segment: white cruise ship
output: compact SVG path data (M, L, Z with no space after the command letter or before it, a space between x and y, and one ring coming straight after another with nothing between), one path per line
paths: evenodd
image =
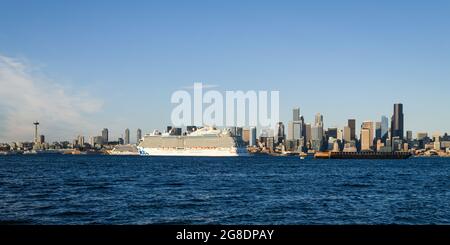
M145 136L138 146L139 155L150 156L204 156L221 157L244 156L248 156L249 154L240 137L234 137L228 129L221 130L211 127L204 127L185 135L174 135L174 131L162 134L157 131Z

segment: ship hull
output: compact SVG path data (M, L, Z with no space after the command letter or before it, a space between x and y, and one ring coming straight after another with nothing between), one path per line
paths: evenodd
M139 153L142 156L178 156L183 157L181 156L190 157L232 157L247 156L251 156L246 149L170 149L152 148L138 147Z
M115 155L128 156L139 155L139 153L135 152L109 152L106 154L111 155Z

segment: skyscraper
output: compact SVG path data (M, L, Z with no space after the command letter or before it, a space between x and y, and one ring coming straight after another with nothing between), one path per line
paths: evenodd
M142 137L142 133L141 129L137 129L136 136L136 142L138 145Z
M303 126L301 122L297 121L298 122L294 122L293 129L294 140L300 140L302 136L303 132L302 133Z
M305 140L306 138L306 125L304 119L304 118L301 114L300 117L300 121L302 124L302 135L301 135Z
M354 119L348 119L348 126L350 129L350 139L352 140L356 140L356 120Z
M318 112L315 116L315 125L318 126L322 126L323 129L323 115L322 115L319 113Z
M392 138L397 137L398 137L401 139L405 138L404 137L404 122L403 105L400 103L396 104L394 104L394 113L392 117L391 126L391 134Z
M413 139L413 132L411 131L406 131L406 138L408 142L411 142Z
M311 124L305 124L305 130L304 134L306 142L310 142L311 140Z
M351 141L351 128L349 126L345 126L347 127L344 127L343 134L343 139L345 143L346 141L346 143Z
M127 127L127 129L125 129L125 137L124 142L126 145L130 144L130 131Z
M39 123L40 122L36 121L33 123L35 127L34 142L34 143L38 143L38 127Z
M371 144L372 140L370 134L370 129L366 128L362 128L361 131L361 151L367 151L371 149Z
M323 127L320 125L315 125L311 127L311 146L313 150L319 151L322 149L323 141Z
M293 111L293 119L291 120L296 121L300 121L300 108L294 108Z
M102 136L103 144L107 144L109 142L108 137L108 129L106 128L105 127L102 131Z
M45 142L45 136L44 135L40 135L39 142L40 144L44 144Z
M374 123L371 121L364 121L362 124L361 129L367 129L369 132L368 139L369 137L369 146L371 147L373 146L374 132ZM362 133L361 134L362 136ZM361 140L362 142L362 139Z
M250 130L249 145L252 146L256 146L256 144L257 132L256 127L251 127Z
M287 134L287 138L285 139L289 140L293 140L294 138L294 122L292 121L291 120L288 124Z
M318 151L322 150L324 134L323 129L323 116L319 113L318 112L315 116L315 122L313 126L311 128L311 148L317 151Z
M302 129L303 131L303 126L301 121L290 121L288 125L288 135L287 139L290 140L300 140L303 134Z
M375 125L375 138L376 140L381 139L381 122L376 122Z
M279 144L283 142L285 138L285 128L283 123L282 122L278 122L277 127L277 142L275 143Z
M250 129L247 128L243 129L242 138L242 139L244 142L244 143L248 145L250 140Z
M386 116L382 116L381 119L381 136L382 142L386 143L385 142L385 141L388 137L389 123L388 118Z

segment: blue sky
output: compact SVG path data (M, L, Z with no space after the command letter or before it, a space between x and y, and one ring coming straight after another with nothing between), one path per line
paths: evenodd
M170 114L174 105L170 104L171 92L197 82L218 85L217 90L280 90L281 119L286 122L290 119L292 107L299 106L307 121L313 121L315 113L320 112L324 115L325 127L344 126L347 118L357 118L358 124L363 120L380 120L381 115L391 116L394 102L404 103L406 128L415 131L450 132L448 107L450 100L450 1L154 1L0 1L0 55L26 66L25 75L38 80L36 87L45 93L59 86L71 100L48 112L45 106L35 110L35 116L59 114L58 110L69 110L74 103L86 103L73 109L76 115L71 114L66 119L56 118L54 123L44 117L36 119L43 121L42 129L49 138L74 137L78 134L99 134L103 127L109 127L114 138L120 136L126 126L133 131L138 127L147 132L170 123ZM6 113L19 110L15 105L2 103L0 107L0 127L5 131L12 131L8 126L21 119L17 113ZM26 138L31 129L16 128L17 138ZM57 96L52 101L61 101L56 90L44 96ZM0 133L0 138L9 139L15 135ZM83 124L73 123L64 127L67 122L83 120ZM3 85L8 86L8 80L3 79ZM95 110L87 108L92 103Z

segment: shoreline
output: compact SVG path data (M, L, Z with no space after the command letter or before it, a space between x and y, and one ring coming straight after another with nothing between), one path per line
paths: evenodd
M66 150L55 150L33 151L35 152L27 151L0 151L0 156L28 155L54 155L52 154L59 155L97 155L120 156L139 156L141 155L132 153L126 154L111 154L106 151L83 151L68 149ZM315 158L315 154L306 154L296 153L288 152L290 153L272 152L250 152L250 157L253 156L264 155L274 157L289 157L308 158ZM426 155L422 154L418 155L414 154L411 154L410 158L450 158L450 154L441 154L439 155ZM362 157L359 159L372 159L369 157ZM323 154L321 151L319 154ZM318 158L326 159L322 157Z

